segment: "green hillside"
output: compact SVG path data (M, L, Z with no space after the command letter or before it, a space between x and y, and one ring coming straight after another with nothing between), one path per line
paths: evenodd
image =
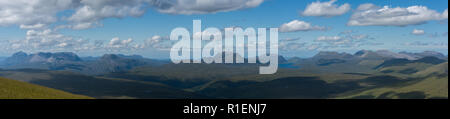
M444 63L430 67L431 68L428 68L425 70L415 73L415 76L427 76L435 74L436 76L436 74L441 75L448 75L448 62L446 62Z
M347 96L343 96L343 98L360 98L369 99L373 98L386 99L386 98L391 99L427 99L440 98L444 98L448 99L448 62L437 65L428 68L411 75L417 77L423 77L421 78L417 78L407 82L395 85L381 87L373 89L363 91L359 93L354 94Z
M40 86L23 82L8 79L2 78L0 78L0 99L90 99L92 98L86 96L76 95L62 91L45 87Z
M356 98L371 99L375 98L380 99L420 99L441 98L448 98L448 77L436 78L438 77L431 77L433 78L428 78L424 80L411 85L396 87L386 87L373 89L349 96L345 96L344 98Z
M137 99L162 99L160 98L167 99L166 98L170 99L199 98L208 98L203 96L195 94L196 93L186 91L157 82L152 82L160 77L135 77L138 78L145 78L145 81L131 80L124 78L113 78L90 76L83 75L78 73L74 73L65 71L51 71L45 70L25 69L20 70L6 70L0 71L0 76L10 79L12 79L30 83L33 84L47 87L60 90L71 93L84 95L92 97L99 99ZM134 78L131 74L129 78ZM124 76L127 77L128 75Z

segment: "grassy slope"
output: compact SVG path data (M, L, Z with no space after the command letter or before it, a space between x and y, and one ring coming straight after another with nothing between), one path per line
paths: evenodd
M29 69L25 69L21 70L6 70L0 71L0 76L10 79L17 80L34 84L47 87L64 91L76 94L79 94L101 99L105 98L110 99L118 99L128 98L132 99L136 98L151 99L170 98L168 99L179 98L207 98L190 92L184 91L181 89L174 88L157 82L150 81L146 82L135 80L129 80L126 78L108 78L102 77L86 76L81 74L64 71L33 70ZM158 78L156 77L150 77L153 78ZM127 77L128 75L124 76Z
M395 98L393 99L403 98L448 98L448 63L443 63L426 69L411 75L417 77L426 77L424 78L419 78L419 81L414 82L410 82L402 85L396 86L389 86L363 91L359 93L345 96L341 98Z
M438 77L431 77L419 82L410 85L398 87L386 87L373 89L364 91L360 93L348 96L344 96L343 98L390 98L394 99L403 98L399 95L410 95L414 97L412 98L448 98L448 77L436 78Z
M421 71L414 74L416 76L426 76L434 74L442 74L446 75L444 74L448 75L448 62L447 62L434 66L431 67L426 69L426 70Z
M92 98L86 96L76 95L62 91L45 87L40 86L27 83L18 81L1 78L0 79L0 99L90 99Z

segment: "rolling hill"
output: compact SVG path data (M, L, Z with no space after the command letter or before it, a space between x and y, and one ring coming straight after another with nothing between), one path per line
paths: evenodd
M341 97L342 98L353 98L374 99L372 98L381 99L448 99L448 62L446 62L441 64L435 65L411 75L415 77L409 81L395 84L396 85L391 85L383 86L376 88L366 90L353 94Z
M22 52L18 52L0 62L0 68L9 69L41 69L59 71L70 71L80 73L87 75L96 75L107 74L113 72L119 72L126 71L132 69L136 67L145 66L154 66L161 65L166 63L165 61L155 60L143 58L143 57L138 55L134 55L128 56L120 54L106 54L101 57L97 58L86 58L85 57L86 61L79 57L77 54L69 52L65 52L47 53L41 52L33 54L29 54Z
M77 95L66 92L59 90L49 88L32 84L27 83L8 79L2 78L0 78L0 99L93 99L90 97L79 95Z
M65 71L51 71L47 70L27 69L23 69L19 70L0 70L0 76L12 79L26 82L51 88L57 89L68 92L76 94L80 94L96 98L105 99L118 99L116 98L124 99L122 98L133 99L137 98L144 99L157 99L161 98L165 99L182 98L208 98L203 96L159 83L155 82L146 82L117 78L96 77Z

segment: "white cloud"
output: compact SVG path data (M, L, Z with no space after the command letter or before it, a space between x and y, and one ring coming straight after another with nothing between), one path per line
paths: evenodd
M334 49L338 48L343 49L349 49L356 48L364 46L370 46L383 45L383 43L380 43L374 42L374 39L365 34L358 34L357 35L355 31L345 31L338 34L340 35L334 36L320 36L316 39L313 41L317 44L313 44L311 49Z
M41 29L47 26L45 24L37 23L39 24L31 25L22 25L24 24L20 25L21 30L22 29Z
M163 38L161 36L157 35L156 35L152 37L151 40L155 41L159 41Z
M437 20L443 20L448 19L448 13L440 13L434 10L431 10L424 6L412 6L405 8L398 7L394 8L388 7L390 6L379 7L375 5L371 4L364 4L359 6L357 10L352 16L347 25L354 26L402 26L422 24L428 21Z
M103 25L97 22L98 21L95 21L91 22L77 23L73 25L69 25L70 28L77 30L79 30L91 28L98 26L102 26Z
M359 49L359 47L368 46L374 46L383 45L383 43L380 43L374 42L374 39L365 34L358 34L357 35L355 31L344 31L335 36L320 36L316 38L313 42L307 42L303 43L284 41L280 42L279 46L281 50L289 51L300 50L329 50L348 49Z
M78 51L80 47L86 47L90 44L89 41L79 38L72 37L63 35L53 30L49 29L44 29L40 30L28 30L26 34L26 38L22 40L12 40L8 41L6 45L2 45L7 49L13 51L21 50L24 51L34 51L32 52L41 51Z
M365 3L367 4L362 4L359 6L358 6L357 10L359 11L363 11L377 8L378 6L375 5L370 3Z
M77 8L75 13L66 20L72 22L72 26L69 28L76 29L85 29L95 27L101 25L100 21L106 18L122 18L131 16L132 17L139 17L145 13L146 7L143 0L125 0L127 1L121 0L82 0L79 2L83 5Z
M126 40L119 40L121 39L117 37L113 37L115 38L112 38L108 44L108 46L106 47L111 48L125 48L129 46L133 41L134 40L130 38Z
M161 36L157 35L156 35L152 37L147 39L146 44L147 46L151 46L156 45L161 42L162 38Z
M143 45L142 46L141 44L142 48L151 48L159 50L170 50L170 49L173 45L176 42L169 40L169 36L162 36L156 35L152 37L147 39Z
M150 3L154 8L160 12L164 13L175 14L183 14L187 15L194 14L202 14L213 13L224 12L249 8L257 7L258 6L264 2L264 0L150 0Z
M29 30L27 33L27 38L26 36L25 44L30 45L34 48L38 50L42 50L43 49L45 50L62 48L68 50L74 50L77 48L82 47L90 42L88 41L80 38L76 38L68 36L66 36L55 31L50 29L46 29L41 31L33 30Z
M337 41L342 40L342 37L338 36L334 36L330 37L326 36L321 36L317 38L316 41L326 41L324 42L331 41Z
M321 1L314 2L308 5L306 9L301 13L304 16L323 16L328 17L341 15L347 13L351 8L350 4L346 3L340 6L333 4L338 1L336 0L332 0L328 2L319 2Z
M0 0L0 26L20 25L24 29L37 29L49 25L58 21L63 21L67 24L58 25L56 29L67 28L79 30L102 26L102 19L111 18L138 17L144 14L148 8L153 8L162 13L177 14L202 14L222 12L237 10L259 6L265 0ZM64 12L65 11L74 11L74 13L68 16L57 16L58 13Z
M292 32L303 31L320 30L324 30L327 28L319 26L314 26L309 23L304 21L295 20L293 21L292 21L288 23L286 23L280 26L279 30L281 31L279 32Z
M404 43L403 45L411 47L415 47L415 48L419 47L426 48L443 49L448 49L448 43L444 42L420 42L416 41L418 42L412 42Z
M301 39L301 37L297 37L295 38L286 38L280 40L282 41L297 41Z
M446 9L442 14L442 18L444 19L448 19L448 9Z
M52 23L57 21L59 19L55 16L60 11L72 8L76 4L76 0L0 0L0 26L21 25L27 26L31 25L42 24L47 24Z
M350 35L348 36L352 38L351 39L357 40L368 39L369 37L369 35L363 34L359 35Z
M133 43L133 39L121 40L117 38L112 39L109 43L91 42L82 39L64 35L57 32L61 29L70 29L79 30L102 26L102 20L109 18L115 18L138 17L145 14L146 10L152 8L162 13L177 14L204 14L230 11L256 7L263 3L265 0L0 0L0 27L7 26L18 26L22 29L28 29L26 38L19 40L11 40L2 43L3 49L13 50L34 51L40 51L63 50L67 51L101 49L107 50L114 49L123 49L142 48L147 47L146 43L138 44ZM150 39L154 48L165 48L171 45L172 42L164 40L167 37L156 36Z
M425 31L420 29L414 29L411 33L415 35L424 35L425 33Z
M306 47L307 43L280 43L279 49L280 48L282 50L288 51L299 50L304 49Z

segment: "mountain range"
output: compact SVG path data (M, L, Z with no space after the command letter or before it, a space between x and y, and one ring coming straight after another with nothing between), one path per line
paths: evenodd
M164 64L166 63L166 61L162 61L143 58L142 56L137 55L133 55L129 56L120 54L106 54L98 58L92 57L84 58L88 60L84 60L74 53L67 52L51 53L41 53L29 54L22 52L18 52L7 58L1 63L0 68L9 69L36 69L59 70L67 70L89 75L99 75L108 73L115 72L125 71L136 67L143 66L154 66Z
M280 67L277 73L272 75L258 75L258 64L173 64L168 61L154 60L135 55L129 56L117 54L106 54L101 57L79 57L73 53L44 53L28 54L21 52L15 54L4 61L3 66L0 70L0 77L7 78L64 91L69 93L103 99L112 99L161 98L165 99L184 98L207 99L211 98L228 99L253 99L268 98L272 99L289 98L302 99L306 98L321 99L325 98L402 99L415 99L448 98L448 57L440 53L428 51L420 53L410 53L402 52L398 53L387 51L374 51L362 50L353 54L334 52L321 52L310 58L292 58L286 59L279 55L280 65L291 65L295 67Z
M112 72L125 71L136 67L150 65L156 66L169 63L168 61L147 59L142 56L138 55L107 54L106 54L101 57L79 57L77 54L69 52L47 53L41 52L33 54L28 54L24 52L18 52L0 61L0 67L7 69L17 69L30 68L56 70L77 70L82 73L89 69L104 70L106 71L99 71L105 73ZM297 58L297 57L286 59L282 56L279 56L279 64L290 63L300 63L303 61L315 61L315 64L324 66L334 64L344 63L349 61L374 60L405 59L406 60L417 60L426 57L433 57L444 60L449 59L444 54L432 51L427 51L419 53L413 53L403 52L397 53L386 50L373 51L365 50L361 50L354 54L334 52L321 52L310 58ZM226 55L232 55L235 57L243 57L238 54L223 53L223 58ZM247 59L245 59L246 63Z

